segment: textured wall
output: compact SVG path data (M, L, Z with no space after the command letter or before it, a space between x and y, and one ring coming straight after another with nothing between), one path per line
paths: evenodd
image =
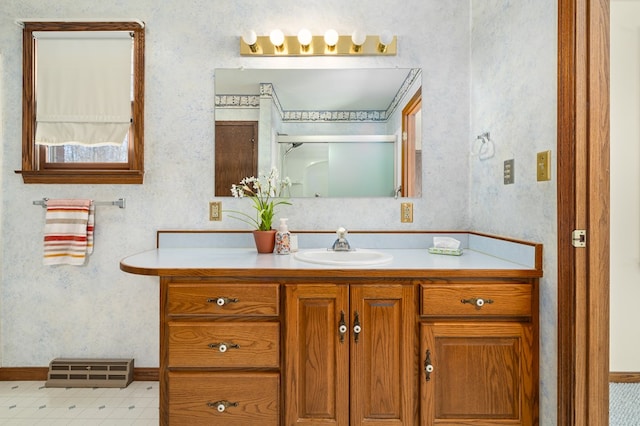
M322 3L286 0L271 1L268 7L257 1L100 0L43 2L38 0L8 0L0 6L1 105L2 219L1 348L2 366L43 366L57 356L134 356L137 366L152 367L158 365L158 279L124 274L117 265L124 255L154 248L156 229L236 229L244 225L232 220L208 222L208 203L213 198L213 70L224 67L421 67L423 71L423 197L414 201L414 224L399 223L400 199L298 199L286 211L292 229L334 229L340 225L353 229L475 229L544 242L547 255L543 285L543 406L549 404L548 420L555 410L555 264L551 257L555 250L555 180L542 184L529 183L536 150L555 148L555 63L556 3L549 0L471 2L467 0L406 0L401 2L328 0ZM147 23L146 69L145 184L140 186L112 185L24 185L13 170L20 168L21 31L13 22L15 18L139 18ZM295 33L304 25L318 35L331 26L344 35L359 26L372 34L386 28L398 35L399 49L396 57L360 58L245 58L238 55L238 36L249 27L264 35L277 26L287 33ZM95 251L86 267L43 267L41 262L44 209L30 204L41 197L88 197L103 200L127 197L127 208L102 207L97 210ZM469 157L470 141L483 130L491 130L499 151L494 160L481 164ZM501 160L516 156L516 185L504 188L500 179ZM224 208L248 209L247 204L225 198Z
M557 6L554 0L527 0L519 1L488 0L473 2L471 61L472 75L471 101L472 105L471 124L472 138L488 130L495 145L495 157L485 160L475 157L470 160L470 177L469 220L475 230L505 235L544 243L544 276L540 285L541 424L555 424L556 413L557 349L557 267L556 146ZM536 182L536 152L552 150L551 181ZM515 159L515 184L503 185L503 162L508 159Z
M322 7L282 0L264 10L251 1L218 2L140 1L125 3L115 0L78 2L70 0L49 4L34 0L3 4L0 46L3 52L4 115L3 168L4 233L2 239L5 250L2 291L3 303L3 365L45 365L53 356L134 355L139 366L157 365L157 280L120 273L117 262L125 255L154 247L157 228L240 228L244 224L228 219L216 224L208 221L208 201L213 200L213 80L216 67L270 67L309 66L326 67L381 66L422 67L424 71L426 174L425 197L415 201L415 222L408 226L399 224L399 199L297 200L287 212L292 229L333 229L340 225L353 229L411 228L446 229L467 228L468 177L466 152L469 115L469 10L467 1L407 3L387 14L378 13L385 3L369 7L337 1L323 3ZM21 33L14 18L139 18L147 23L146 67L145 182L142 186L109 185L24 185L13 170L20 168L20 124L21 82ZM262 34L277 26L291 34L304 24L319 33L331 25L344 34L361 24L370 32L389 27L400 37L400 55L389 58L246 58L238 56L238 35L245 28L254 28ZM127 209L102 207L97 210L95 251L85 268L41 266L41 244L44 209L32 206L30 201L44 197L87 197L104 200L127 197ZM248 203L225 198L224 208L249 208ZM25 341L28 348L14 344Z

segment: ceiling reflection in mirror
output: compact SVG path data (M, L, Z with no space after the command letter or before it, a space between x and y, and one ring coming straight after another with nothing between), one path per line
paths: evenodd
M216 165L216 196L229 196L231 184L238 182L244 177L277 167L282 177L289 177L292 182L289 196L297 197L421 197L422 153L421 144L421 69L378 69L216 69L215 74Z

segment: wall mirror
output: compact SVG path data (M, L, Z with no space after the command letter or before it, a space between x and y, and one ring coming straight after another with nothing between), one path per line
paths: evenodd
M292 180L291 197L420 197L422 169L421 116L421 70L416 68L362 69L216 69L215 74L215 196L230 196L230 186L246 176L254 176L275 166L283 177L287 176Z

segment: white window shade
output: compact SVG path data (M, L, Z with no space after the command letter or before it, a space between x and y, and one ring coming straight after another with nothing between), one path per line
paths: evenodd
M131 117L132 40L128 35L124 37L98 38L46 38L38 39L36 53L36 124L35 143L43 145L63 145L67 144L91 146L121 145L129 130Z

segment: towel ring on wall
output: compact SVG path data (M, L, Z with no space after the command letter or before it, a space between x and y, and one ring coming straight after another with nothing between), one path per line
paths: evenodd
M472 146L472 156L478 156L480 160L485 160L491 158L495 155L495 151L494 142L491 140L489 132L485 132L479 135L478 135Z

